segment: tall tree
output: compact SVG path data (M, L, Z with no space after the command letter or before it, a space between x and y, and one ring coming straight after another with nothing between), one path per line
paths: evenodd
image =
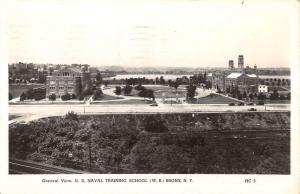
M190 99L194 98L196 89L196 86L194 85L190 85L188 86L187 87L187 100L192 100Z
M132 86L128 85L127 85L123 88L124 92L124 95L129 95L132 91Z

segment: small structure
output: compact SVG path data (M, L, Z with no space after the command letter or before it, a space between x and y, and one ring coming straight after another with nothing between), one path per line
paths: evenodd
M258 92L261 93L267 93L268 91L268 86L266 85L258 85Z

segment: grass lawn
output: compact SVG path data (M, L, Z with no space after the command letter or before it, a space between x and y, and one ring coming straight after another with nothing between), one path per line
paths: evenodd
M12 120L20 117L22 116L16 115L9 115L9 120Z
M256 104L259 102L264 102L266 104L289 104L292 102L289 100L270 100L268 99L264 101L265 100L261 100L255 99L251 101Z
M105 94L104 95L103 93L102 98L99 98L95 99L96 101L109 100L124 99L121 97L117 97Z
M169 100L165 100L164 103L165 104L181 104L183 103L179 102L172 100L173 101Z
M145 100L133 99L128 99L130 100L115 101L98 102L96 102L92 103L95 104L150 104L153 102L148 100L143 101Z
M186 97L186 88L179 88L178 87L177 92L175 88L167 86L158 86L154 87L148 86L144 86L148 89L152 89L154 92L155 97L158 98L162 98L164 92L166 98L174 97L174 98L176 97L176 93L178 94L178 98Z
M14 99L15 98L19 97L22 93L23 92L25 92L31 88L37 88L43 86L44 86L44 84L40 84L38 85L9 85L9 91L12 95Z
M194 101L189 103L193 104L223 104L236 103L240 103L239 101L235 100L222 96L215 94L211 93L213 94L208 95L208 96L197 99L194 99Z

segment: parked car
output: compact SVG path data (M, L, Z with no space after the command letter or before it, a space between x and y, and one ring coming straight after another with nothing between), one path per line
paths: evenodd
M254 108L250 108L250 109L247 110L249 111L256 111L258 110Z
M158 104L157 103L154 103L150 104L150 106L158 106Z
M251 102L246 104L249 106L251 106L255 104Z
M245 103L241 102L237 105L240 106L244 106L244 104Z
M234 103L230 103L227 105L231 106L235 106L235 104Z

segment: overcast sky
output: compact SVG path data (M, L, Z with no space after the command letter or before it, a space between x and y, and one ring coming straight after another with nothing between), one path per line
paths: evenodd
M150 66L188 66L192 67L227 66L228 60L233 59L236 67L238 54L244 54L245 63L252 65L256 64L260 67L289 67L291 35L294 23L295 1L285 0L266 1L246 0L219 1L194 0L186 1L182 0L174 1L163 0L151 1L105 1L88 0L82 1L78 0L68 1L10 1L9 11L9 62L62 63L87 63L93 65Z

